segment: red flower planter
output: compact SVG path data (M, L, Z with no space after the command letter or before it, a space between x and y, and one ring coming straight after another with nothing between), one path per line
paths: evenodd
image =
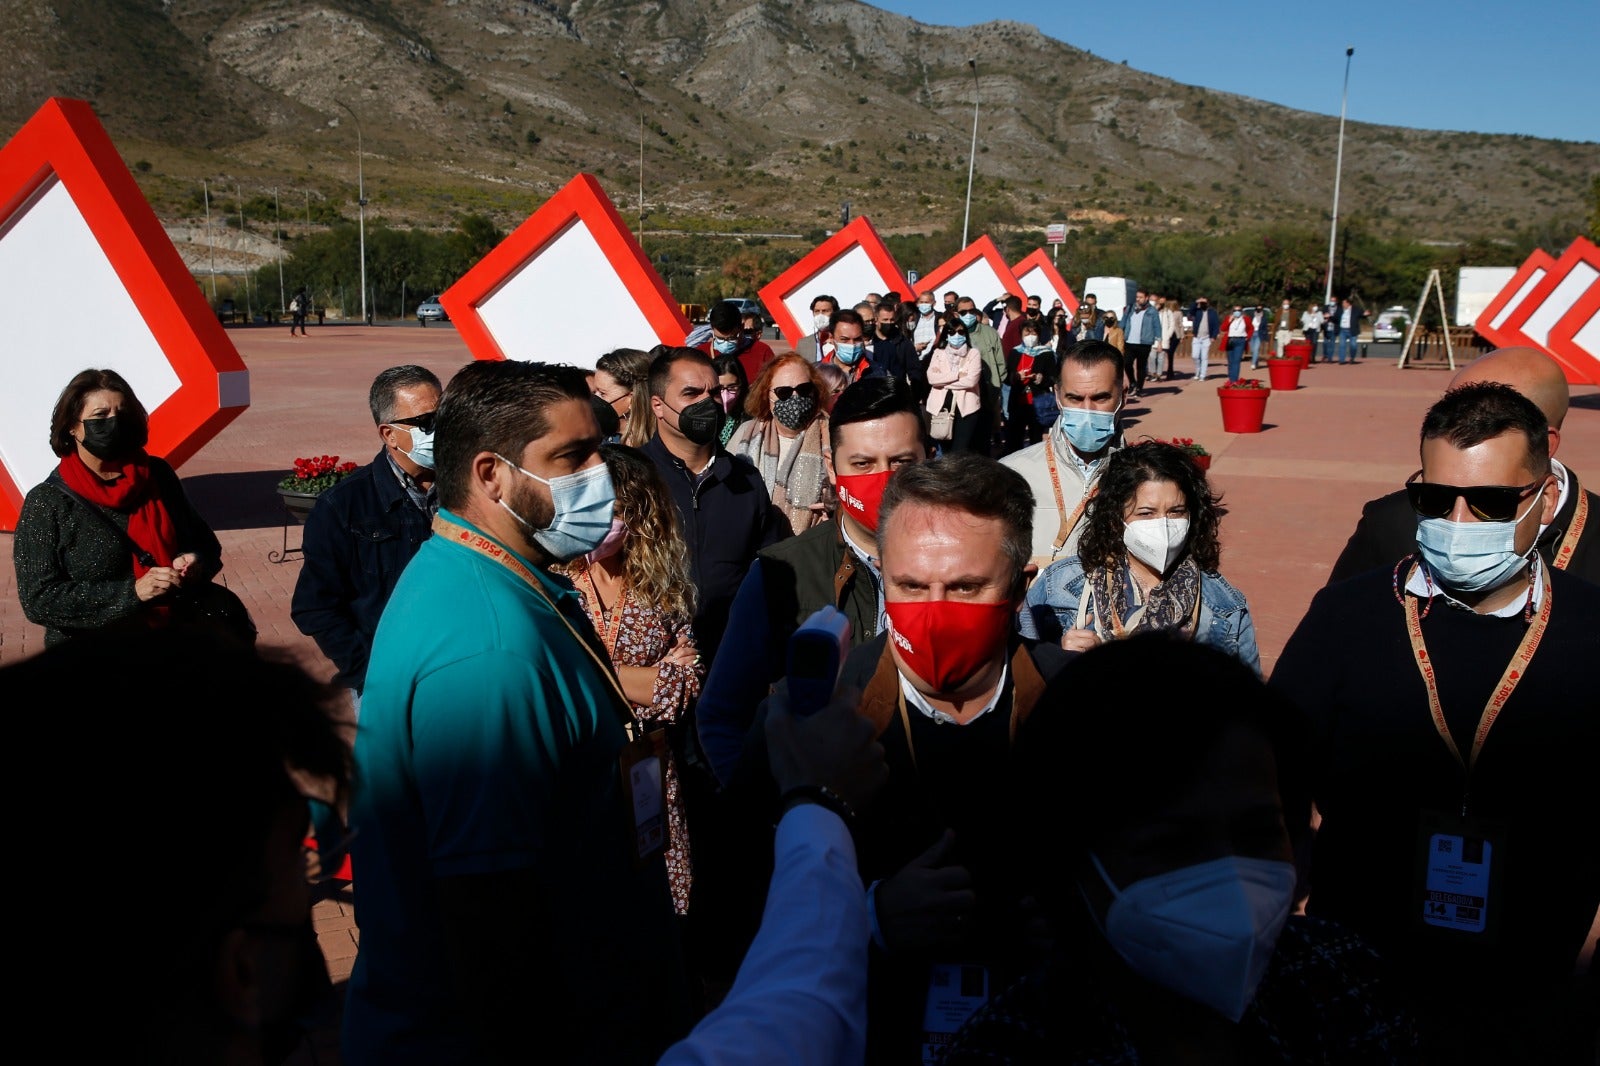
M1211 464L1211 455L1205 455L1191 454L1190 457L1197 467L1204 471L1209 471Z
M1270 382L1273 390L1292 391L1298 389L1299 379L1304 365L1298 358L1273 358L1267 360Z
M1285 347L1285 356L1291 356L1299 359L1303 367L1309 367L1314 349L1310 342L1303 339L1291 340Z
M1271 392L1271 388L1234 388L1225 384L1216 387L1221 405L1223 428L1228 433L1247 433L1260 432L1263 426L1265 406Z

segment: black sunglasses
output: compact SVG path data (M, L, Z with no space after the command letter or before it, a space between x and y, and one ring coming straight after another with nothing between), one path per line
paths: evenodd
M393 419L389 424L413 427L429 433L433 433L437 411L406 418Z
M1407 479L1406 488L1411 506L1417 515L1424 518L1447 518L1454 509L1457 498L1464 499L1470 512L1481 521L1502 522L1516 519L1521 502L1545 483L1546 478L1542 477L1522 487L1494 486L1456 486L1419 481L1420 470Z
M786 401L793 395L797 394L803 397L816 398L817 394L817 389L814 383L808 381L792 386L774 386L772 392L778 401Z

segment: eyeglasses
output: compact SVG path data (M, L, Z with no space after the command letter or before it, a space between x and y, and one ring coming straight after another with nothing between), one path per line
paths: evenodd
M1501 522L1517 519L1520 503L1548 480L1542 477L1522 487L1494 486L1456 486L1418 481L1423 471L1419 470L1406 480L1406 488L1411 506L1417 515L1424 518L1446 518L1453 511L1458 498L1464 499L1470 512L1480 521Z
M719 393L726 396L737 395L740 390L739 386L721 386L718 390Z
M414 427L428 433L433 433L437 411L432 411L415 416L391 420L390 425Z
M792 396L797 394L802 397L817 398L817 389L814 383L808 381L792 386L776 386L771 389L772 393L777 400L781 402L787 400Z

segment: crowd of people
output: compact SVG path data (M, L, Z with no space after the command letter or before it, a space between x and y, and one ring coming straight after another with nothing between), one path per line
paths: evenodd
M168 465L145 451L148 415L115 370L84 370L65 386L50 423L58 470L25 496L14 551L22 610L48 633L46 651L0 670L0 692L66 695L93 676L162 676L162 715L81 700L75 770L106 817L67 835L116 879L75 889L113 896L114 970L133 992L116 1006L119 1058L180 1063L275 1062L332 995L311 931L299 843L310 834L323 876L348 847L360 944L343 1003L341 1060L352 1066L512 1061L725 1063L1590 1062L1597 1052L1600 857L1592 845L1600 716L1588 670L1600 649L1600 503L1557 456L1569 395L1559 366L1528 348L1479 357L1418 417L1420 470L1365 510L1332 574L1265 678L1248 602L1221 573L1226 507L1205 471L1173 443L1125 439L1122 415L1188 344L1202 377L1215 338L1236 377L1256 338L1294 339L1285 317L1227 315L1141 292L1122 315L1008 297L988 309L956 293L814 300L810 344L777 353L720 310L702 346L614 350L585 369L537 362L471 362L443 382L421 366L393 366L373 380L367 401L380 446L372 461L325 492L309 517L291 617L334 667L329 683L174 606L222 570L220 546ZM813 715L790 710L791 637L823 608L844 619L834 699ZM206 922L163 914L161 818L219 874ZM82 954L29 932L65 980ZM55 724L30 715L24 738Z

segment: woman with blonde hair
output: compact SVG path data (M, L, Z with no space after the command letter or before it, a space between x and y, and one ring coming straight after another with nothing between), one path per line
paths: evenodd
M827 519L827 479L822 456L826 436L828 387L814 364L792 352L768 362L752 384L745 406L751 418L736 430L726 445L727 451L750 461L759 471L775 506L787 516L795 535Z
M669 831L666 863L676 912L686 915L693 875L680 781L683 717L700 692L706 671L698 653L691 626L696 594L688 569L688 550L681 533L673 500L653 462L639 450L621 445L601 445L600 452L610 474L616 497L611 530L594 550L569 562L565 569L615 669L623 691L646 728L664 727L668 734L665 784Z
M611 406L618 416L620 427L620 443L633 447L640 447L653 436L655 428L648 390L649 353L631 348L618 348L599 357L592 379L592 394Z

